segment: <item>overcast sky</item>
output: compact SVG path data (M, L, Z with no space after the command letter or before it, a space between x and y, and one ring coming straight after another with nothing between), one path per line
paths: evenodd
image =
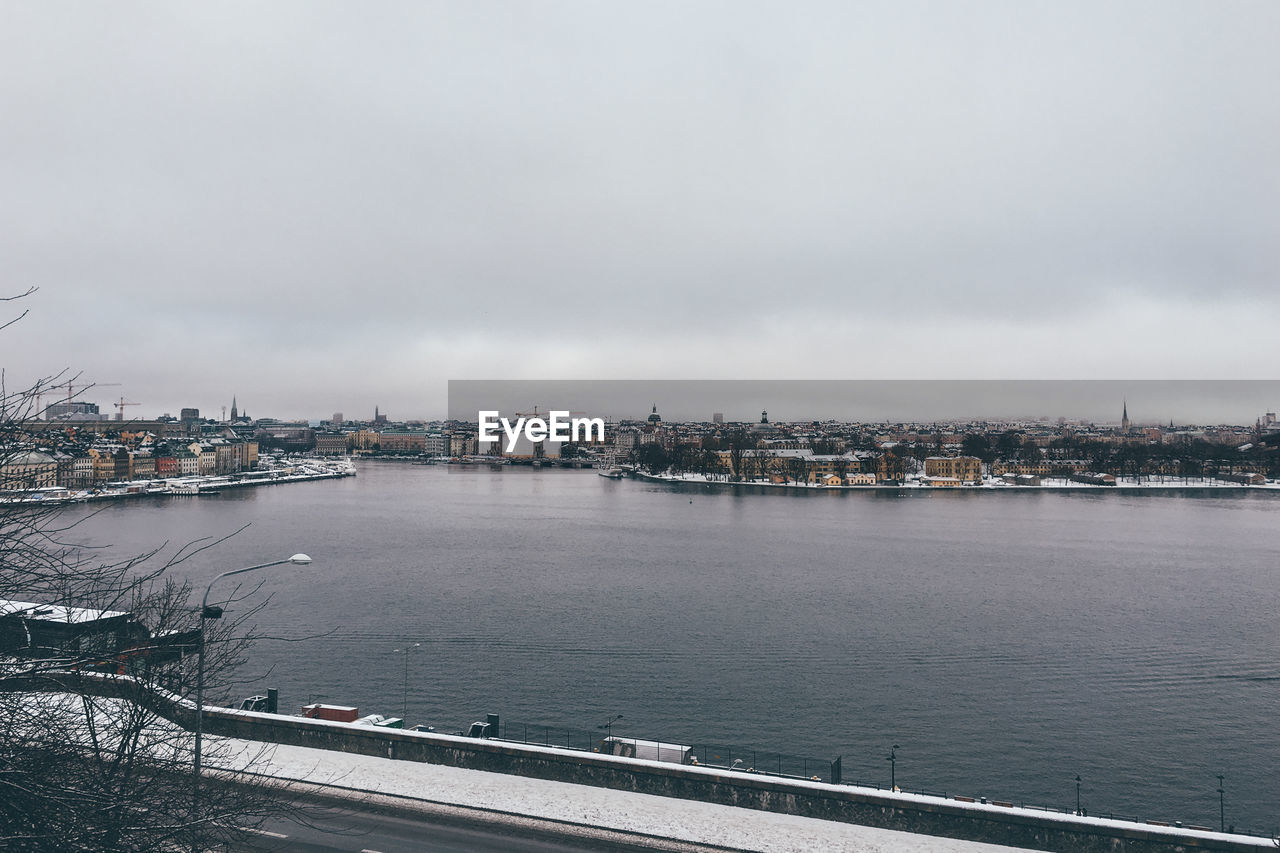
M1275 378L1280 356L1280 4L1273 2L741 2L69 3L0 1L0 268L6 293L38 285L26 320L0 334L8 385L67 368L118 386L89 395L104 405L124 394L142 417L193 405L214 416L235 396L251 415L368 417L376 404L396 418L444 416L448 379L609 378Z

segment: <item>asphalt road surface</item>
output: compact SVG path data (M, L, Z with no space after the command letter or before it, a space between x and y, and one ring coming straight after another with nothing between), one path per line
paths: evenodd
M255 840L244 850L256 853L417 853L488 853L581 853L585 850L610 851L651 851L655 848L613 842L606 840L556 836L551 833L493 822L467 821L427 814L409 816L351 812L345 809L308 806L306 825L284 820L269 820L255 834Z

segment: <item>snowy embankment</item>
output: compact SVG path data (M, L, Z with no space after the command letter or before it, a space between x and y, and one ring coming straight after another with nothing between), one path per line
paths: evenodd
M897 485L888 484L833 486L814 483L781 483L759 480L729 481L721 477L710 477L695 473L671 473L653 474L637 471L633 475L641 479L658 482L726 486L749 486L754 487L838 492L843 491L908 490L938 491L973 490L996 491L1101 491L1209 489L1243 491L1280 491L1280 481L1269 481L1264 484L1250 485L1206 478L1147 477L1139 481L1132 478L1117 478L1115 485L1081 483L1059 478L1042 478L1040 485L1015 485L998 478L984 478L983 483L941 486L931 485L915 477L909 477L905 483Z
M298 464L280 468L263 468L238 474L222 475L195 475L124 482L101 488L75 490L57 487L50 487L21 492L0 499L0 503L39 504L51 505L129 499L167 495L180 496L213 495L223 490L342 478L356 475L355 466L344 460L340 463L323 460L315 460L305 465Z
M1028 849L927 835L529 777L328 750L205 735L206 772L248 773L280 780L304 793L316 792L353 800L353 807L384 807L517 825L529 825L582 838L610 839L611 832L640 843L657 838L675 842L656 849L688 849L688 845L766 853L819 850L852 853L925 853L995 853ZM1137 824L1118 820L1080 816L901 792L862 790L864 794L907 811L944 809L984 820L1034 822L1047 829L1059 824L1067 833L1083 831L1116 838L1148 835L1156 843L1193 847L1218 842L1233 850L1275 849L1273 840L1218 833L1210 830ZM190 733L166 719L154 718L142 735L141 744L179 765L189 761ZM31 694L29 723L47 726L52 716L69 715L84 721L80 698L54 692ZM105 723L121 719L126 699L91 699L93 711ZM794 779L787 785L817 793L856 789ZM217 716L271 719L274 715L218 708ZM618 763L670 769L666 762L618 758ZM347 731L351 724L308 720L306 726ZM722 769L684 766L681 772L721 777ZM514 747L524 752L565 754L556 748L521 744ZM190 701L156 690L158 699L191 708ZM444 735L420 735L425 738L468 744L471 739ZM101 677L105 685L118 679Z
M798 853L818 850L844 853L999 853L1024 849L875 828L652 795L503 774L284 745L275 746L266 760L258 756L262 744L210 738L227 747L239 748L259 760L223 765L348 792L364 800L367 792L393 798L404 808L406 797L425 806L454 807L475 810L473 817L492 820L533 818L569 828L600 829L759 853Z

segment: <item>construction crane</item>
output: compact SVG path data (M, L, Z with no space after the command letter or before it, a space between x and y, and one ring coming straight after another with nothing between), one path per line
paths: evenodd
M112 404L118 409L114 420L123 421L124 410L126 406L136 406L141 404L136 402L128 401L123 397L121 397L118 403Z
M67 389L66 402L69 411L70 405L77 394L83 394L86 390L97 387L118 387L122 383L111 383L77 382L74 380L49 386L37 395L36 406L36 418L45 417L45 411L41 405L42 398L44 394L55 389L64 387ZM79 392L75 391L78 387Z

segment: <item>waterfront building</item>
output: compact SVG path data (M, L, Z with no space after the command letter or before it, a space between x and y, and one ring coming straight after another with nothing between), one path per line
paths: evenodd
M0 490L24 490L51 487L57 485L58 464L51 455L35 450L23 450L5 454L0 459Z
M448 455L453 456L475 455L477 451L477 436L456 432L449 435L449 442L450 446Z
M380 433L379 443L381 452L404 453L422 453L426 446L426 436L425 432L409 430L385 430Z
M614 440L617 451L624 454L634 449L639 442L639 435L638 431L632 428L619 429L614 432Z
M380 448L379 440L380 434L370 429L361 429L348 434L349 440L349 445L353 450L366 452Z
M936 456L925 458L925 476L932 479L939 478L951 478L964 482L972 483L981 481L981 460L976 457L968 456L940 457Z
M155 475L159 478L165 478L180 476L180 470L175 452L170 451L166 451L156 455L155 460Z
M128 452L128 479L132 480L141 479L153 479L156 475L156 460L150 451L144 450Z
M195 457L197 461L197 474L202 475L212 474L216 470L217 455L212 444L208 441L201 441L188 444L188 449Z
M177 464L179 476L193 476L199 474L199 457L195 454L185 447L180 447L173 453Z
M314 452L319 455L346 455L349 451L349 442L348 435L344 433L316 433Z
M921 481L924 485L934 488L958 488L963 484L961 480L955 477L943 476L930 476L926 475Z
M1050 476L1055 468L1061 468L1064 463L1054 462L1046 459L1033 462L1000 460L993 461L991 468L991 474L998 477L1009 475L1028 475L1041 477ZM1083 466L1087 463L1079 463ZM1083 470L1082 467L1076 470Z

